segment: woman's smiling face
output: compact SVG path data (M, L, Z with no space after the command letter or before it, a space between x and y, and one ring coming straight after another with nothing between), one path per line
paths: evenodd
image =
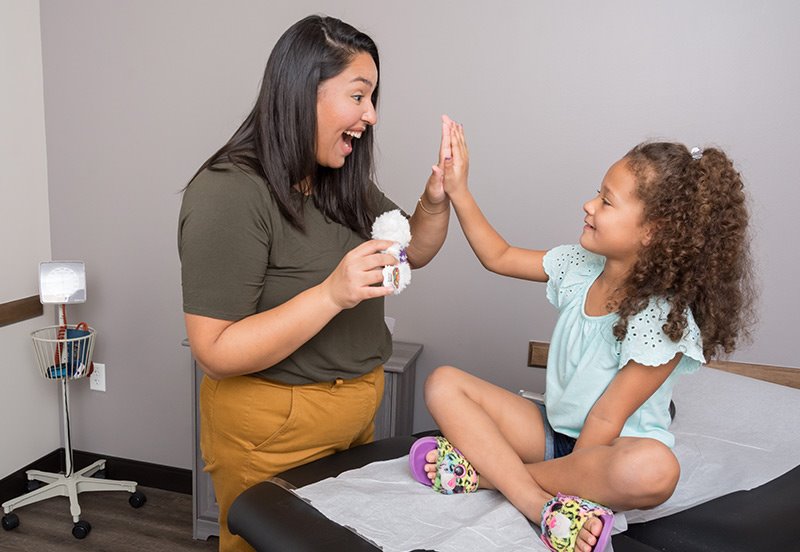
M318 164L330 168L339 168L343 166L346 158L353 150L353 140L359 139L368 126L376 125L377 115L372 100L372 94L377 85L378 73L376 66L370 54L361 52L355 55L349 65L339 74L321 83L318 89L317 104L316 159Z

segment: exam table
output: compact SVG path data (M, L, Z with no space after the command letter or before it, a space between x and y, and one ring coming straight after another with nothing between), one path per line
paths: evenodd
M794 528L800 516L800 454L791 460L793 467L764 483L749 489L726 493L696 505L657 519L629 524L627 530L612 537L614 552L751 552L757 550L797 550L797 532ZM373 552L381 550L379 546L341 524L334 522L289 489L303 487L373 463L405 456L416 437L406 436L385 439L345 451L283 473L274 479L257 484L241 494L232 505L228 518L230 531L241 536L260 552L337 550ZM736 375L745 387L738 395L723 390L708 410L723 417L740 416L727 422L723 425L734 427L761 412L779 412L785 428L800 425L800 391L761 382ZM703 406L693 396L691 404L681 405L676 394L677 415L695 418L708 426L720 422L710 417L703 421ZM779 387L780 404L774 398L765 401L751 395L774 391ZM704 445L691 447L698 458L706 458ZM731 464L730 468L721 465L722 473L750 468ZM720 371L704 367L708 377L719 378ZM788 437L796 442L800 437L796 431ZM765 420L764 428L776 425L774 421ZM710 389L723 388L714 379ZM770 430L755 427L763 437ZM725 401L737 401L725 410ZM731 463L736 463L736 454L729 454ZM791 456L799 449L792 443ZM725 383L733 374L725 374ZM531 539L537 538L531 529Z
M703 551L750 552L763 549L790 551L797 543L797 533L794 529L800 515L800 465L782 476L760 487L727 495L665 518L630 526L626 532L612 536L614 552L644 552L667 551L684 552ZM380 548L352 531L330 520L278 482L266 481L247 489L232 505L228 520L231 531L243 537L259 552L288 551L305 552L345 550L355 552L379 552ZM394 437L358 447L283 473L279 479L287 484L298 487L377 461L389 459L407 454L414 437Z

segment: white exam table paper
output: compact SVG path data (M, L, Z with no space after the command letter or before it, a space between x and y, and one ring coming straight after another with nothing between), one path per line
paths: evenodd
M697 373L683 377L677 383L672 397L676 407L676 417L669 429L677 438L673 451L681 464L681 476L675 492L665 503L651 510L636 510L625 512L628 523L645 522L679 512L708 501L737 491L753 489L782 475L800 464L800 390L721 371L703 366Z
M800 390L785 387L702 367L697 373L681 378L675 388L676 417L670 429L676 436L675 452L681 464L681 477L674 494L667 502L652 510L635 510L615 515L615 532L626 530L627 524L647 521L672 514L735 491L751 489L782 475L800 463ZM482 490L474 494L442 495L416 482L408 470L408 456L376 463L294 490L335 523L351 528L387 552L406 552L416 549L433 549L438 552L546 551L532 525L497 492Z
M408 471L408 456L387 461L377 462L301 488L294 491L332 520L355 531L387 552L406 552L416 549L432 549L438 552L495 551L547 551L528 522L499 492L482 490L472 494L442 495L415 481Z

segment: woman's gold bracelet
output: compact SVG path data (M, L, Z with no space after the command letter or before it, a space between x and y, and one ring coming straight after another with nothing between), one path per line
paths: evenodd
M418 201L418 202L422 210L428 214L433 215L441 214L449 210L449 206L448 206L444 209L440 211L434 212L429 210L425 208L422 198L422 196L421 195Z

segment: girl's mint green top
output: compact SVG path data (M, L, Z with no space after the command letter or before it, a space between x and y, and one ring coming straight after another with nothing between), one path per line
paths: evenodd
M589 316L584 312L588 289L604 269L605 257L590 252L577 245L567 245L548 250L543 262L548 278L546 297L560 312L552 337L548 356L545 401L548 420L557 432L577 438L592 407L619 371L630 361L653 367L667 363L679 353L683 355L678 365L664 383L626 421L619 436L645 437L657 439L671 448L674 444L674 437L668 430L670 422L669 405L674 384L678 376L696 371L704 361L700 331L691 313L687 308L687 329L679 342L673 342L662 330L669 312L669 304L661 297L653 297L642 312L629 318L626 337L620 342L614 337L612 329L619 316L615 313L599 316Z

